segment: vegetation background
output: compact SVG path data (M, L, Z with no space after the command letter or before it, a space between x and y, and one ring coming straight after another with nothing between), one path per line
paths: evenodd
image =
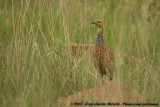
M91 44L95 43L96 39L97 28L91 25L88 19L93 20L100 20L104 21L105 27L105 40L108 45L113 51L116 63L114 74L114 81L121 81L127 83L133 87L145 98L147 102L155 103L160 102L160 0L1 0L0 3L0 107L10 107L8 106L17 107L43 107L52 106L56 104L58 100L66 97L79 91L90 88L95 87L99 85L99 75L94 68L91 57L90 57L84 52L80 59L73 58L71 66L70 64L69 66L67 45L70 43Z

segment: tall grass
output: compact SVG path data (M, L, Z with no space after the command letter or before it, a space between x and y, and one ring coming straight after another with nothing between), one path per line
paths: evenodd
M71 65L69 64L68 57L67 45L72 42L83 44L86 43L90 44L95 43L97 27L91 25L88 19L93 20L102 20L105 24L105 40L108 45L113 51L116 63L114 74L114 81L122 81L129 84L137 90L145 98L147 102L160 102L160 46L160 23L159 18L152 10L157 11L156 8L160 3L153 3L149 1L139 1L109 0L105 1L99 0L98 1L94 0L90 1L84 0L61 0L57 1L45 0L2 0L0 3L0 68L0 106L13 106L17 107L30 106L43 106L52 106L56 104L58 100L82 90L97 86L99 85L99 75L94 68L91 57L84 53L80 59L73 59ZM149 15L151 11L153 14Z

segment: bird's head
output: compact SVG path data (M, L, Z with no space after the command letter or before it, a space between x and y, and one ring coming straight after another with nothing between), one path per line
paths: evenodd
M104 24L101 20L98 20L96 21L91 22L91 24L95 24L98 28L102 28L103 30Z

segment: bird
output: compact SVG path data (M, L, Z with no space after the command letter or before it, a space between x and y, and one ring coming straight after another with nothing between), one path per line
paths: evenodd
M114 59L112 51L107 45L105 42L104 37L104 23L100 20L96 20L98 21L94 21L90 23L93 24L97 26L98 28L98 33L95 46L94 45L93 54L94 63L96 70L97 68L101 76L101 84L103 81L103 77L105 74L108 78L110 82L111 81L113 80L113 74L114 68L115 62L114 64Z

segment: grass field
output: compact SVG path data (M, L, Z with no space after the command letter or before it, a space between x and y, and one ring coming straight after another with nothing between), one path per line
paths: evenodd
M68 56L67 45L70 43L91 44L95 43L96 39L97 28L89 23L88 19L95 21L99 19L104 21L105 27L104 36L105 34L105 40L108 45L113 51L115 58L116 64L114 72L114 81L122 81L132 86L145 98L147 102L157 103L160 102L160 19L160 2L151 0L136 0L132 1L126 0L61 0L0 0L0 107L43 107L55 105L59 99L63 98L82 90L92 88L99 85L99 75L95 69L92 62L92 59L85 52L79 60L73 59L73 64L69 65L67 58Z

